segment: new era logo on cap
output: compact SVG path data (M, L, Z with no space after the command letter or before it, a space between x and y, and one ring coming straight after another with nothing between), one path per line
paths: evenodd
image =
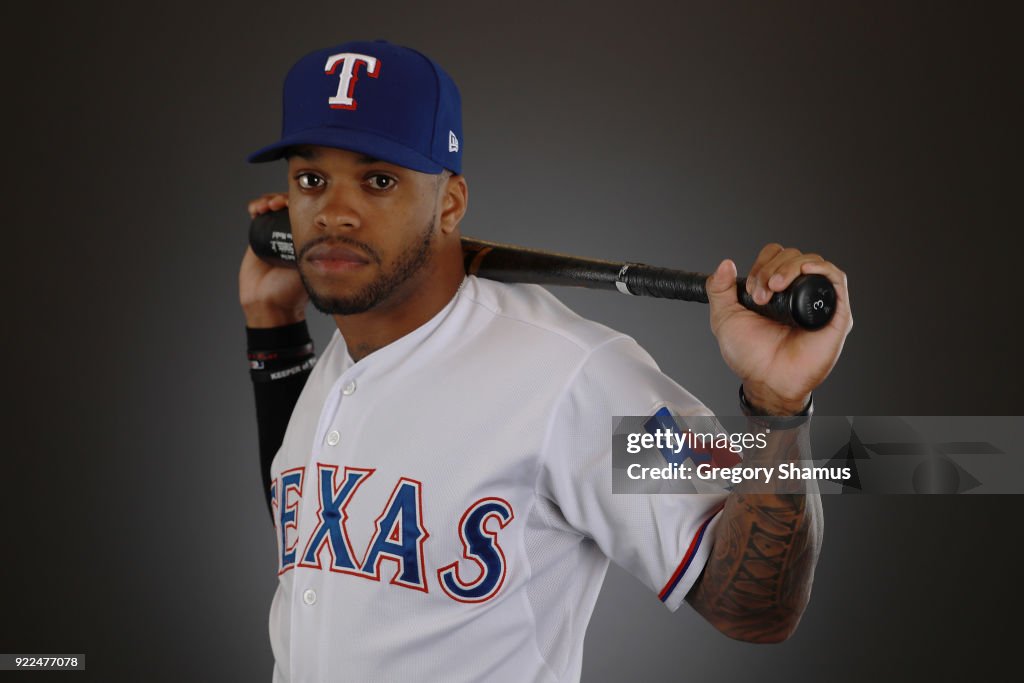
M283 96L284 103L281 140L250 155L250 162L269 161L283 157L288 148L299 145L327 146L358 152L424 173L438 173L445 169L461 174L461 99L455 82L435 62L417 51L382 41L348 43L310 53L295 64L286 77Z

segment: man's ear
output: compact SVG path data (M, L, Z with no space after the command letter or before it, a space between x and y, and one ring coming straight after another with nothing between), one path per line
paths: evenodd
M464 176L460 174L452 174L442 181L441 194L441 211L439 223L440 230L445 234L453 233L465 214L468 204L468 186Z

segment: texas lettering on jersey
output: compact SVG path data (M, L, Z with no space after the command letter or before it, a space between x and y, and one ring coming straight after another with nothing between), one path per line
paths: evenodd
M379 516L372 522L373 532L368 546L359 554L353 548L348 531L349 519L346 509L363 483L374 475L375 469L347 467L340 474L338 465L318 463L308 483L306 467L294 468L281 473L271 484L271 500L280 548L278 576L298 566L356 576L380 582L388 570L381 567L384 561L395 563L389 579L391 585L427 592L430 569L425 566L423 547L429 536L423 516L422 483L404 476L398 479ZM463 545L463 556L436 570L437 584L447 596L458 602L475 603L487 601L497 595L505 581L507 563L497 536L515 517L509 502L499 497L486 497L472 503L459 520L456 531ZM316 524L308 539L299 539L299 503L309 487L315 487L319 505Z

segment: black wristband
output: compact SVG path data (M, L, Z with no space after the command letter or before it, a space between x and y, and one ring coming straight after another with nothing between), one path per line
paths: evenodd
M304 320L292 324L271 328L246 328L247 349L251 351L256 350L279 349L296 347L311 342L311 338L306 321Z
M285 378L312 368L315 358L314 348L305 320L294 324L271 328L246 328L247 342L247 354L253 382L266 382Z
M741 383L739 390L739 400L743 414L751 420L762 427L779 430L793 429L802 425L809 421L813 414L813 395L808 399L808 403L800 412L790 416L780 416L772 415L761 409L754 406L747 400Z
M254 369L259 369L263 367L265 363L275 361L288 361L303 360L314 355L314 347L312 341L303 345L288 348L261 350L249 350L247 355L250 362L250 366Z

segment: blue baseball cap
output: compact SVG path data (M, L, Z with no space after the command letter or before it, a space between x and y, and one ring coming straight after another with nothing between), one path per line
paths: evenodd
M299 60L290 70L284 84L281 140L250 155L248 162L263 162L282 158L288 148L299 145L324 146L350 150L421 172L435 174L447 169L461 174L462 135L460 94L453 80L438 64L418 51L383 41L351 42L313 52Z

